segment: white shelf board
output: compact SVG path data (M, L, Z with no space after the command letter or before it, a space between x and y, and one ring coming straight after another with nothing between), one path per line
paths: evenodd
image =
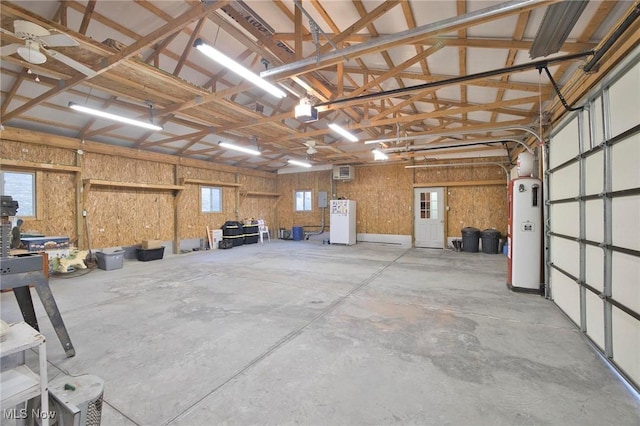
M2 383L2 399L0 403L3 409L12 408L25 401L40 395L40 378L25 365L20 365L12 369L0 373L0 383Z

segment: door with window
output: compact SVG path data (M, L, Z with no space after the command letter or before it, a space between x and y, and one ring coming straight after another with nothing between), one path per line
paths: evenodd
M432 248L444 248L444 190L441 186L437 188L414 188L415 238L415 247Z

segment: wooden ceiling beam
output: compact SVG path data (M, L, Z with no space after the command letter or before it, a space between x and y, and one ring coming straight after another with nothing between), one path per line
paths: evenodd
M348 55L348 59L359 57L385 49L387 50L397 46L415 43L430 38L462 29L487 23L529 10L546 6L558 0L542 0L539 2L527 4L517 8L489 16L480 16L466 20L457 24L447 26L447 28L435 30L427 33L410 36L410 35L403 39L389 41L385 44L381 45L376 45L364 48ZM278 79L282 79L293 76L303 74L328 67L336 64L344 60L344 57L333 56L323 59L315 60L313 64L292 69L278 73Z
M126 48L121 52L105 59L104 64L95 72L98 74L104 73L114 67L121 62L128 59L144 48L164 37L180 30L194 21L212 12L215 8L220 7L228 3L226 0L222 0L212 5L201 5L193 7L179 17L155 30ZM52 89L11 111L4 116L3 120L8 121L13 118L18 116L42 102L51 98L79 84L84 82L90 78L84 75L83 74L66 81L58 87ZM54 24L49 21L49 25Z
M522 13L518 16L518 20L512 38L518 41L524 37L524 33L529 22L530 10ZM508 52L507 58L505 62L505 68L514 66L518 51L519 50L511 48ZM496 95L496 101L502 100L506 91L504 88L500 88ZM492 114L490 121L497 122L498 112L494 111ZM501 76L500 80L505 83L509 81L510 76L509 74Z
M0 108L0 117L2 117L7 109L10 103L13 101L18 89L28 74L26 68L16 76L15 81L11 87L5 99Z
M205 22L205 18L203 17L198 21L194 30L191 35L187 44L184 49L182 54L179 59L173 72L173 75L178 76L181 70L185 63L188 56L192 49L194 41L199 34Z
M379 18L400 3L400 0L386 0L370 12L351 25L346 29L331 39L332 43L336 45L346 40L351 35L356 33L367 26L371 23ZM328 42L319 48L319 53L322 54L334 49L331 43Z
M85 8L82 20L78 32L84 35L86 35L87 30L91 21L92 17L96 4L96 0L89 0Z
M480 104L470 105L463 107L441 110L404 117L396 117L389 119L381 119L367 124L370 125L381 125L415 121L423 120L429 118L434 118L442 116L458 115L471 112L480 111L490 111L496 108L503 108L509 106L534 103L538 101L538 96L527 97L507 100L485 104ZM495 126L498 124L494 123L492 124Z

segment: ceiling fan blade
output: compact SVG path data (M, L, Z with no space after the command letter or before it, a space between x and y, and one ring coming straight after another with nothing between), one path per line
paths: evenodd
M0 47L0 56L7 56L16 53L18 48L24 44L20 44L14 43L15 44L11 44Z
M37 37L45 46L50 47L70 47L79 46L79 42L74 39L66 34L62 33L54 33L45 36Z
M90 77L96 76L96 72L92 69L81 63L63 54L56 51L42 48L43 51L49 56L59 61Z
M22 39L19 36L12 32L8 30L1 27L0 28L0 32L7 35L19 40L20 39Z

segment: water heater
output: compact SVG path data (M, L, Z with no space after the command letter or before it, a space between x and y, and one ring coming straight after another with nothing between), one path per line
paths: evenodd
M508 243L508 272L507 285L513 290L540 293L542 287L541 283L542 235L543 226L542 219L542 184L539 179L528 177L520 177L511 181L509 187L509 210Z

